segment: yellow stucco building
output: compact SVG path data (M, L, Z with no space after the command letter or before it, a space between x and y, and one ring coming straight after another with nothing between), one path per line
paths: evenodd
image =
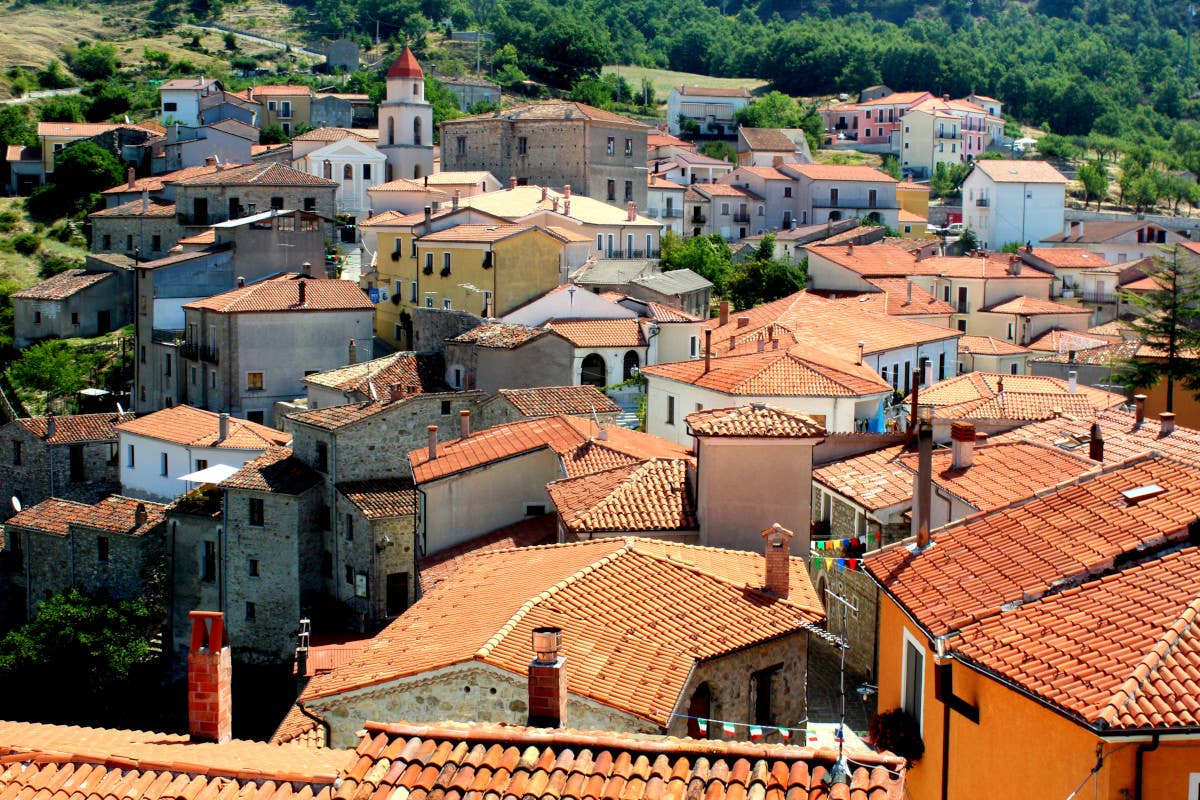
M920 238L928 235L929 200L930 190L929 186L915 183L910 179L900 183L896 186L896 195L900 208L898 221L901 234L908 237Z

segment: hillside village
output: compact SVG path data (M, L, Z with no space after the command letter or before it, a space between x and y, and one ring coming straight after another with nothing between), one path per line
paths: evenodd
M1200 265L1190 218L1074 209L1067 170L1006 129L1003 99L876 85L820 105L821 131L741 124L759 97L740 87L677 85L661 126L568 98L510 98L480 78L445 82L465 112L485 100L496 107L435 123L423 65L407 46L388 65L384 98L266 82L241 91L203 74L162 81L157 115L139 122L38 122L37 143L6 148L7 194L33 197L76 180L72 159L96 150L123 170L85 219L86 261L11 293L13 346L23 350L59 341L120 348L130 367L69 396L18 394L0 380L0 632L29 630L64 603L144 603L150 635L136 705L183 709L175 732L137 730L146 707L39 717L37 698L15 698L0 724L0 796L285 797L789 798L1196 797L1200 781L1200 403L1165 375L1196 354L1161 343L1162 304ZM963 174L954 197L933 197L948 170Z

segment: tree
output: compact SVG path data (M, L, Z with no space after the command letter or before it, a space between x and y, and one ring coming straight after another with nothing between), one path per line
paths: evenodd
M964 164L957 164L951 165L944 162L938 162L930 179L931 192L933 196L943 198L955 196L960 193L960 186L970 169L970 165Z
M732 261L732 252L725 240L718 234L693 237L685 241L672 232L668 231L662 236L660 252L660 263L663 271L667 271L684 268L690 269L713 283L717 294L724 295Z
M105 80L116 74L117 68L117 55L116 48L110 44L100 43L84 44L76 49L67 51L66 56L72 72L87 81Z
M227 32L223 36L223 41L225 50L231 52L238 52L238 44L236 36L233 33Z
M86 386L88 375L85 366L71 347L61 340L51 340L29 346L21 351L21 356L9 369L9 376L16 385L29 389L46 393L50 399L73 396Z
M759 128L804 128L810 149L816 150L824 130L824 124L815 105L802 105L789 96L777 91L772 91L752 104L735 112L735 121L746 127Z
M283 130L281 125L277 123L273 123L262 128L259 139L261 144L275 144L286 143L289 139Z
M1162 252L1155 256L1148 272L1159 288L1142 293L1121 292L1122 298L1139 310L1130 326L1151 356L1129 359L1121 363L1117 376L1132 389L1146 389L1166 380L1166 411L1173 411L1175 383L1181 383L1194 392L1200 392L1200 360L1195 355L1200 352L1200 271L1190 256L1180 246L1161 248Z
M69 180L45 184L33 192L27 200L27 208L30 214L41 219L55 219L62 216L87 214L99 207L102 202L100 192L122 182L125 176L125 168L115 155L90 141L79 141L65 148L55 159L56 175L69 176Z
M765 234L751 259L733 266L726 284L727 295L737 310L743 310L765 302L769 302L792 294L804 288L807 282L804 269L778 260L774 258L775 238L774 234Z
M0 143L6 144L33 145L37 143L36 128L30 117L28 105L9 105L0 107Z
M38 71L37 76L38 85L44 89L57 89L69 87L74 85L74 81L63 71L61 63L57 60L52 60L43 69Z
M1102 201L1107 198L1109 181L1106 169L1102 161L1094 160L1080 166L1078 173L1078 177L1084 188L1085 196L1085 206L1089 202L1095 199L1098 211Z
M603 65L608 62L611 49L607 40L598 27L572 15L563 14L541 32L534 43L534 50L542 63L542 70L549 82L561 87L571 86L582 76L598 76Z
M973 251L978 249L978 239L976 234L969 227L963 230L958 243L961 252L965 253Z

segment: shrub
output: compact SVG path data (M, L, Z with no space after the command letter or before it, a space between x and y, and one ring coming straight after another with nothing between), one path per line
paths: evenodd
M29 232L21 232L12 237L12 244L15 251L21 255L30 256L37 252L41 246L41 238L34 234Z
M38 274L40 278L46 279L69 269L82 269L85 265L83 261L49 251L42 251L39 255L39 269Z
M19 216L14 212L10 210L0 212L0 233L6 233L12 231L16 226L19 220Z
M919 723L914 717L902 709L897 709L881 712L873 716L868 725L868 733L871 744L878 750L891 752L906 759L909 768L924 755L925 746L921 737Z

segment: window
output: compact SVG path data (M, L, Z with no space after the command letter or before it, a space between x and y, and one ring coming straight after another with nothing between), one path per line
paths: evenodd
M1018 365L1015 361L1014 363L1010 364L1010 374L1014 375L1018 374Z
M109 562L109 549L110 542L108 537L97 537L97 550L98 562L105 563Z
M248 559L248 576L254 578L260 577L259 560L257 559Z
M1007 322L1007 339L1012 342L1014 338L1014 322Z
M164 113L175 112L178 110L178 106L176 102L163 102L162 109Z
M607 199L610 203L615 200L615 190L616 182L612 178L607 181Z
M905 629L903 633L903 646L901 707L917 720L923 731L923 708L925 656L923 646Z
M84 446L81 444L72 444L69 448L69 481L73 483L80 483L85 481L85 469Z
M866 128L865 131L865 136L869 139L872 135L872 129L870 128Z
M248 372L247 375L246 387L248 391L259 391L263 389L263 372Z
M349 584L353 584L354 580L354 571L352 565L347 564L344 568L344 577L345 583Z
M272 196L269 200L269 205L272 210L283 210L284 206L284 201L282 196Z
M626 203L633 200L633 181L624 181L624 195Z
M433 269L434 255L432 252L426 252L425 255L425 269L424 267L425 274L432 274Z
M353 180L353 169L352 165L347 163L343 166L342 175L343 180Z
M528 151L527 144L527 137L522 136L518 138L518 155L527 155Z
M452 303L451 299L447 298L443 300L442 306L443 310L452 310Z
M41 324L41 311L34 311L34 324ZM144 346L143 349L144 352Z
M427 293L425 299L425 308L434 308L434 298L433 293Z
M256 621L256 604L253 602L245 602L245 621Z
M442 275L449 274L451 267L451 253L447 252L443 252L442 257Z
M127 450L127 466L131 469L135 467L135 445L129 444Z
M316 442L314 469L325 473L328 469L328 447L326 442Z
M938 381L946 378L946 357L945 352L939 353Z
M209 583L214 582L216 577L216 543L212 541L204 541L202 544L202 553L200 577L201 581Z
M168 453L162 452L160 455L160 476L168 476L169 472L169 458Z
M346 513L345 518L344 535L346 541L352 541L354 537L354 520L352 514Z
M315 212L317 210L316 197L305 197L303 200L303 210L311 212Z
M371 164L364 164L362 167L362 178L365 180L370 180L372 176L371 173Z
M164 354L164 374L168 377L172 376L172 358L170 354Z
M753 711L755 724L772 724L774 718L772 713L773 701L773 687L775 676L782 671L782 664L778 664L752 673L752 685L754 692L754 704Z
M466 136L458 136L456 139L456 155L461 156L465 156L466 146Z
M877 207L877 190L871 189L868 193L868 207L873 208Z
M267 107L269 111L273 111L277 110L277 105L276 101L268 101Z
M14 440L12 443L12 466L20 466L22 463L22 442Z
M698 338L695 336L691 336L689 342L689 357L694 358L698 357Z
M836 188L830 188L830 208L837 208L839 201L839 190Z
M102 251L111 251L111 234L105 234L102 238Z
M410 284L409 300L413 303L416 303L418 299L418 285L416 281L412 281Z
M281 101L279 105L280 117L283 118L290 118L292 115L292 105L290 101Z
M609 136L607 139L607 147L606 149L607 155L615 155L615 137Z
M675 424L675 400L674 396L667 395L666 424L673 425Z
M423 145L423 122L421 116L416 116L413 121L413 144L418 146ZM414 174L414 177L419 177L418 175Z
M263 527L265 520L265 507L263 499L259 498L250 498L248 501L248 524L257 527Z
M131 234L127 236L126 248L127 252L132 252L134 248L133 241L133 237Z

